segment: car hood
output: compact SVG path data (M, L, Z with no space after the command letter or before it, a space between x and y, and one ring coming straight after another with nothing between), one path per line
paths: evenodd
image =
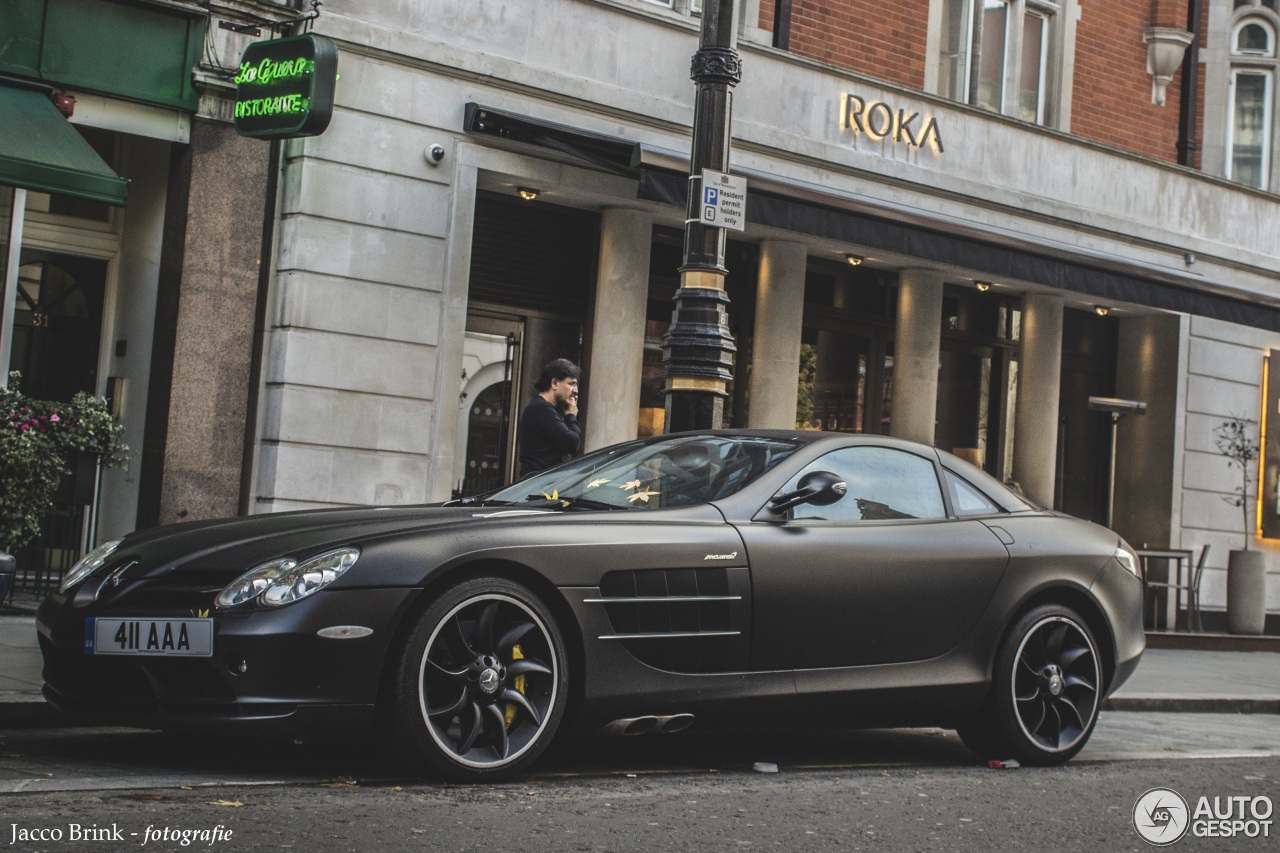
M291 512L209 521L202 521L152 528L129 534L109 560L111 564L137 560L142 571L130 572L131 577L143 577L182 571L211 571L242 572L258 564L281 557L305 558L333 547L352 545L397 534L423 532L472 523L498 510L467 507L416 506L412 507L381 507Z

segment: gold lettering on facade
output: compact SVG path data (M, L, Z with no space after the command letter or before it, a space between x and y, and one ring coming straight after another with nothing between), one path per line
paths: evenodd
M944 150L937 122L933 116L922 117L920 113L893 107L881 100L870 100L851 94L844 94L840 100L840 127L861 134L874 141L889 139L894 143L905 143L909 148L919 149L927 145L936 154L941 154Z

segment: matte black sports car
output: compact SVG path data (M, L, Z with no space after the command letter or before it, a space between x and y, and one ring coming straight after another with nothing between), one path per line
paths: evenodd
M47 699L59 709L105 721L155 727L223 728L307 738L385 733L419 770L463 781L504 777L529 766L561 729L630 734L801 719L813 724L954 726L976 753L1041 765L1063 763L1079 751L1092 733L1101 700L1132 673L1143 651L1140 569L1131 547L1105 528L1035 507L978 468L932 448L889 438L813 432L724 431L659 437L608 447L494 493L439 506L327 510L192 523L138 532L86 556L38 612Z

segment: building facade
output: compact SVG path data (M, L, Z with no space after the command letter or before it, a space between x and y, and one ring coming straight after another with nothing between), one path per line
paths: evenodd
M23 583L58 577L90 542L161 522L234 514L241 510L247 423L253 409L255 324L270 148L237 136L230 122L235 91L231 78L243 43L303 14L286 5L237 1L197 4L175 0L0 0L0 88L5 126L0 138L0 382L17 370L27 397L65 401L79 390L109 397L131 451L125 467L104 471L95 498L63 499L44 525L44 537L19 554Z
M733 89L733 171L748 180L747 227L727 237L728 324L738 348L725 425L882 432L932 443L970 459L1044 504L1112 525L1133 543L1210 550L1202 596L1208 627L1222 619L1228 551L1250 543L1276 564L1276 448L1267 448L1247 497L1258 506L1247 531L1234 504L1239 475L1215 449L1214 428L1233 416L1265 429L1271 349L1280 349L1280 185L1275 76L1280 22L1275 0L739 0L742 81ZM326 133L277 145L231 138L210 107L206 130L260 172L234 181L261 194L219 214L202 194L227 184L213 173L187 193L184 246L203 233L205 251L183 252L170 378L152 366L146 381L166 389L165 441L146 417L141 447L160 447L157 479L138 484L140 522L347 504L413 503L480 491L511 477L515 424L539 365L561 355L584 364L582 412L588 449L664 428L662 345L679 279L693 94L688 68L700 25L698 0L403 0L376 4L328 0L312 27L340 47L337 111ZM250 38L219 23L299 17L307 10L261 0L214 9L205 22L215 46L231 55ZM1117 423L1112 500L1112 420L1089 397L1144 401L1147 410ZM228 240L225 229L252 222L266 240ZM201 376L201 366L238 358L238 375ZM1280 578L1270 575L1267 611L1280 615ZM207 313L232 307L217 324L223 338L210 339ZM122 516L99 535L128 528Z

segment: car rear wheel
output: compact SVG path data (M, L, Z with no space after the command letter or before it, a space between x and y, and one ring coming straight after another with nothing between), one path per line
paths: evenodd
M503 578L480 578L460 583L443 593L421 614L400 652L393 702L392 730L397 748L409 747L409 755L434 774L458 781L496 780L510 776L529 766L549 744L563 716L567 698L567 675L565 645L553 617L535 594L522 585Z
M1097 646L1086 623L1071 609L1056 605L1043 605L1021 616L1004 640L997 656L992 690L981 713L957 730L964 741L974 752L987 759L1015 759L1030 765L1049 766L1066 762L1082 749L1095 727L1104 684Z

